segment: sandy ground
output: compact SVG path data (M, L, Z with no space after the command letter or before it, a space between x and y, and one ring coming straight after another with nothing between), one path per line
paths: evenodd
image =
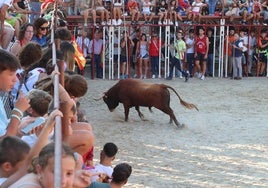
M245 78L241 81L225 79L209 78L204 81L193 78L187 83L179 79L168 81L163 79L145 80L147 82L168 84L176 89L185 101L196 104L200 111L186 109L180 105L175 94L171 92L171 105L178 120L186 125L183 129L179 129L174 125L169 124L169 116L154 108L151 114L147 108L140 108L147 120L143 121L139 118L134 108L130 110L130 122L124 122L123 105L119 106L115 112L110 112L103 101L94 101L93 97L99 96L118 81L88 79L89 87L88 95L81 99L82 108L86 109L88 118L93 127L96 138L95 145L95 160L97 164L101 147L107 142L115 142L119 148L119 152L114 163L127 162L133 166L133 172L126 187L139 188L145 187L150 188L204 187L268 187L268 95L267 78Z

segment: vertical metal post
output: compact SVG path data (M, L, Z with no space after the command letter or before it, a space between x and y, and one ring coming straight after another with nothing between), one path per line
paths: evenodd
M55 135L55 140L54 167L54 187L61 188L61 181L62 177L61 170L62 165L61 161L62 151L61 152L62 144L62 134L61 119L58 115L56 118ZM54 35L55 30L56 26L57 12L58 5L57 7L58 2L56 0L54 3L54 13L52 19L51 28L51 32L52 52L52 61L54 66L55 64L55 70L58 71L58 68L56 62L57 57L56 56L56 47ZM59 76L56 74L53 81L54 83L54 106L55 108L59 109Z
M219 53L219 64L218 77L222 77L223 75L223 58L224 60L223 56L224 42L224 35L225 31L224 33L225 27L225 19L221 19L220 22L220 38Z

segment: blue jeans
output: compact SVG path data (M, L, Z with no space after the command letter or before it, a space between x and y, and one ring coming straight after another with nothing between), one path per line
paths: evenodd
M190 73L191 74L192 74L192 70L194 66L194 53L186 53L186 55L187 67Z
M152 56L150 57L151 63L151 69L152 75L158 75L159 67L159 56Z
M181 69L181 60L174 57L171 57L170 60L170 64L169 77L172 78L173 76L173 70L176 65L177 70L179 70L182 74L183 76L187 76L187 73Z
M103 70L101 66L101 55L94 54L94 61L96 68L96 77L98 78L102 78L102 74Z
M29 2L30 10L34 13L30 14L30 23L33 24L36 19L40 17L41 8L41 4L43 3L39 2L33 2L31 1Z
M207 74L212 74L213 72L213 54L208 54L207 67Z
M209 15L214 15L215 11L215 7L216 7L217 0L209 0Z

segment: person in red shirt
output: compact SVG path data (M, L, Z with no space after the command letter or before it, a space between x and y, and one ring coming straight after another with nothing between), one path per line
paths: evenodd
M129 0L127 4L128 9L131 16L131 24L137 24L139 20L140 14L139 7L138 9L138 4L136 0Z
M157 77L159 70L159 61L161 48L162 44L160 39L158 37L156 32L153 32L152 35L151 39L149 43L149 50L151 65L151 69L152 77L153 79ZM158 78L160 76L159 74Z
M199 27L201 28L198 28L198 34L195 39L194 49L195 51L194 58L195 56L195 65L197 70L198 76L201 80L204 80L205 78L206 69L207 55L208 57L209 42L208 38L205 34L205 31L203 27Z

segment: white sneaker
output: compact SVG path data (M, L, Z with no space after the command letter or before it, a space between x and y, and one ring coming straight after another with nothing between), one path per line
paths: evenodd
M175 26L178 27L178 22L175 22Z
M167 20L164 20L163 23L165 26L167 24Z
M173 25L173 22L171 21L168 22L170 23L168 24Z
M179 77L181 80L183 78L181 74Z
M112 25L116 26L117 25L117 21L114 19L112 19Z
M107 23L107 25L110 25L108 26L112 25L112 21L110 20L108 20Z
M158 25L162 25L162 22L160 21L158 21Z
M155 79L155 75L153 73L152 78L153 79Z
M106 25L106 23L107 22L103 21L102 20L101 25L105 26L103 25Z
M200 78L201 80L205 80L205 77L202 73L202 76Z
M122 23L122 19L118 19L117 21L117 25L121 25Z
M201 79L202 75L202 73L197 73L197 78Z

